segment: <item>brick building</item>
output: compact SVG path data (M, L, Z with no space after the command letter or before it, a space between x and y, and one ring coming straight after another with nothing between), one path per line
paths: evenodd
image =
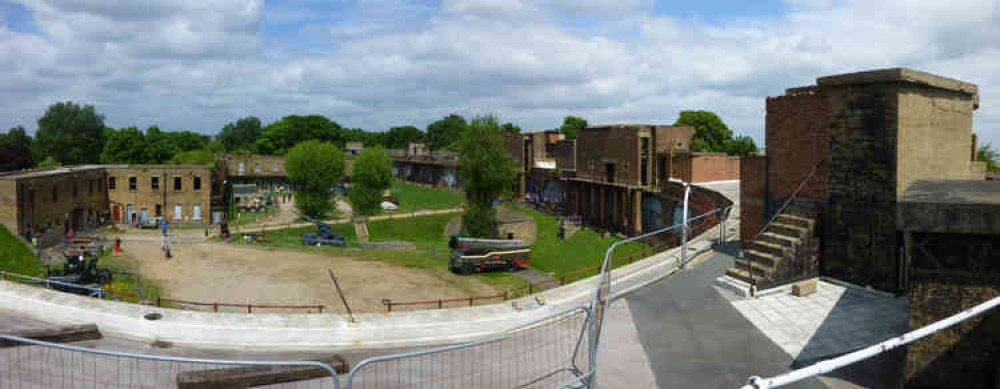
M29 239L33 235L41 237L42 243L60 238L71 228L79 230L95 227L106 219L108 211L108 197L104 186L106 174L101 166L86 166L66 167L6 173L0 175L0 223L13 233Z
M424 143L409 143L405 149L390 149L386 151L393 160L392 170L395 177L400 180L444 187L453 188L461 186L461 181L458 174L458 152L443 150L430 150Z
M228 189L235 185L256 185L257 195L264 195L289 189L287 174L284 169L284 156L253 154L243 155L233 154L216 156L216 165L219 170L220 176L225 180L224 184ZM233 198L238 198L242 200L242 196Z
M819 221L806 233L819 239L820 254L818 266L821 274L885 290L896 290L902 287L904 270L899 255L903 243L897 232L897 204L908 186L916 181L930 179L984 179L982 164L972 160L972 115L978 104L977 86L913 70L897 68L831 76L819 78L816 86L788 89L785 95L767 99L766 157L747 159L741 169L741 233L745 244L801 185L795 202L816 210Z
M203 165L105 165L107 180L107 192L111 219L114 223L127 224L139 224L147 222L153 218L165 217L169 222L209 224L222 222L221 209L212 210L213 182L213 169Z

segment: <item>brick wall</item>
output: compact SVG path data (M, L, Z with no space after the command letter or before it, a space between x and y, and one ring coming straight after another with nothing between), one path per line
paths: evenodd
M914 250L911 275L909 328L913 330L947 317L1000 295L1000 239L994 235L928 234L914 233L913 240L919 242L924 250ZM1000 341L1000 312L993 310L909 345L907 349L906 375L908 388L930 388L949 387L977 389L996 388L1000 377L1000 350L996 346ZM934 257L926 255L924 249Z
M739 180L740 176L740 158L723 155L694 155L691 159L690 167L691 171L690 175L692 183L718 181Z
M125 168L107 168L108 176L116 178L116 189L107 191L112 207L118 207L119 220L114 221L125 223L129 222L127 213L128 205L132 205L137 215L141 215L142 210L146 210L148 217L155 217L157 204L161 206L161 216L165 217L171 222L211 223L211 197L212 171L207 167L194 166L176 167L150 165ZM136 191L130 191L129 181L131 177L136 177ZM195 177L200 178L201 186L199 191L194 189ZM175 190L174 183L178 177L181 181L181 190ZM200 220L195 219L195 206L200 207ZM175 208L180 205L180 219L175 219ZM154 190L152 186L153 177L158 180L158 188Z
M577 148L576 163L577 177L593 181L606 181L606 162L614 163L615 169L614 182L621 183L638 184L639 178L639 142L638 137L640 130L640 126L610 126L606 127L590 127L579 131L576 143Z
M824 217L824 229L821 272L825 275L861 285L870 285L881 290L893 290L896 286L897 258L897 245L895 213L897 200L896 191L897 84L864 84L824 87L823 92L828 97L829 109L830 155L828 164L828 217Z
M817 163L827 158L829 145L827 101L824 96L814 92L767 98L766 105L765 133L766 139L766 154L768 158L768 185L769 195L773 198L782 200L790 196L810 172ZM826 200L826 165L818 168L812 179L804 185L797 197Z
M767 157L753 156L742 158L740 165L740 226L741 240L747 242L763 227L765 216L765 196L767 189L766 175Z

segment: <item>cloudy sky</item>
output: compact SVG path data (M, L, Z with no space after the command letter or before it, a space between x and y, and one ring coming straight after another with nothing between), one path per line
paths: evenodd
M581 115L593 123L631 122L672 123L681 109L706 109L718 112L736 132L751 135L762 145L765 96L781 94L785 88L813 83L817 76L884 67L907 66L979 84L982 106L976 114L975 131L1000 146L1000 22L1000 6L996 0L900 0L881 3L865 0L655 1L643 0L459 0L425 1L389 0L315 0L288 2L253 0L154 0L132 1L70 0L0 0L0 130L20 124L31 130L48 105L61 99L95 104L111 127L159 124L162 128L213 133L237 118L254 114L266 122L291 114L323 114L346 126L377 130L408 123L421 127L452 112L469 115L493 112L530 130L558 127L563 115Z

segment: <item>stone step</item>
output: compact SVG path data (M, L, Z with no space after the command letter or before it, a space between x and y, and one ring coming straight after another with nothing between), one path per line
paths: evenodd
M774 268L756 260L748 263L753 267L754 271L753 271L755 278L763 277L761 276L773 273ZM735 261L734 268L740 269L745 271L747 268L748 260L743 258L736 258Z
M791 247L800 244L801 240L798 238L775 233L771 232L763 232L758 238L759 240L774 244L780 245L786 247Z
M791 250L791 246L771 242L759 239L752 241L748 244L747 248L758 251L783 257Z
M757 251L752 249L748 249L743 252L745 257L753 260L753 262L763 264L764 266L773 267L782 261L783 257L774 255L768 253Z
M768 226L767 231L786 236L800 239L807 234L808 230L807 228L786 224L784 223L775 222Z
M746 283L751 283L750 278L745 268L742 269L734 267L731 267L727 269L725 274L728 276ZM767 278L754 272L754 280L758 283L762 282L767 280Z
M817 219L819 214L819 210L813 206L808 206L797 204L793 202L786 207L783 212L784 213L796 215L812 219Z
M815 220L810 218L805 217L798 215L787 213L782 213L775 218L775 222L811 229L815 224Z

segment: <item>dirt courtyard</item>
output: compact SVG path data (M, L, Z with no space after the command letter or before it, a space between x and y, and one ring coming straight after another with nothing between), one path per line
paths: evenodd
M323 304L326 312L345 312L328 273L328 268L334 271L354 312L385 312L381 299L403 301L466 297L470 295L492 295L502 292L472 277L463 277L444 271L410 268L359 258L333 256L330 252L232 245L220 243L177 243L172 246L173 259L165 260L161 254L159 237L153 234L137 236L129 234L123 241L124 255L116 260L126 264L142 278L154 282L160 287L165 298L203 302L213 302L294 305ZM245 308L220 308L221 312L245 312ZM304 312L304 310L259 310L263 312Z

